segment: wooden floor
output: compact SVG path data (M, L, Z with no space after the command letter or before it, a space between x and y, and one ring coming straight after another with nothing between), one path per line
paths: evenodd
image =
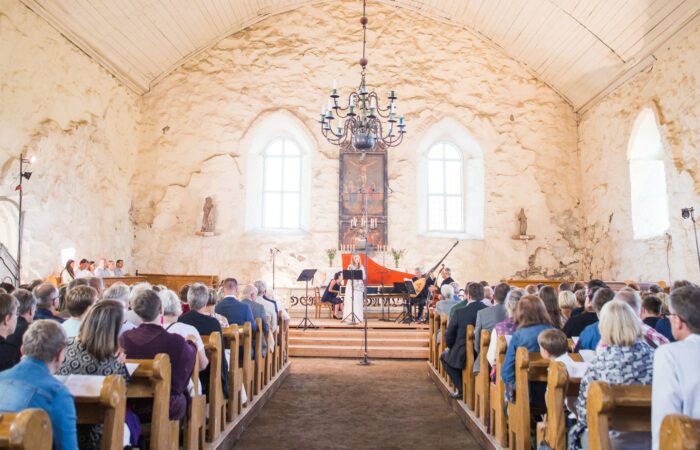
M322 357L359 358L364 355L364 324L352 325L342 323L336 320L328 319L311 319L316 328L303 329L293 322L289 334L289 348L290 356L301 357ZM392 359L428 359L428 325L416 324L406 325L393 322L384 322L377 320L368 320L367 327L367 352L369 358Z

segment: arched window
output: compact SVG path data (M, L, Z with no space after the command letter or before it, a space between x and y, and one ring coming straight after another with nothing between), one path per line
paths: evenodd
M631 203L633 234L635 239L644 239L663 235L669 228L668 198L665 173L664 152L654 112L649 108L645 108L639 114L634 124L629 143L628 155L631 191Z
M427 168L428 186L428 232L462 232L464 228L464 216L463 211L464 197L463 192L464 186L462 168L462 156L460 150L448 142L439 142L432 146L427 154L428 164Z
M292 230L301 228L301 152L297 144L291 138L283 137L271 141L266 147L263 154L263 183L261 207L262 221L262 229Z
M313 138L302 122L287 111L281 110L266 114L250 127L241 144L246 156L245 163L246 191L245 230L251 232L276 233L303 233L309 229L311 180L311 159Z
M484 206L485 198L484 169L483 152L480 145L460 123L453 119L447 118L432 127L426 132L417 149L418 169L416 184L417 190L417 201L418 233L426 235L453 237L464 239L483 239Z

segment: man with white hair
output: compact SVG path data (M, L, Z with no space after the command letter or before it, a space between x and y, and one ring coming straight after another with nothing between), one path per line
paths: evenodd
M661 345L670 343L668 339L653 328L643 323L641 316L642 301L640 295L636 290L629 288L624 288L615 294L614 300L620 300L628 304L639 318L645 340L649 346L655 349Z
M288 327L290 316L280 301L273 298L265 282L261 280L257 280L254 285L258 290L258 300L261 302L272 318L271 326L272 332L275 332L278 328L279 317L282 317L285 324L285 329Z
M242 303L246 304L251 308L254 318L256 319L260 318L262 323L262 333L264 337L262 341L262 349L263 357L266 357L267 353L267 338L269 335L269 330L268 316L264 306L257 301L258 292L256 287L252 285L246 285L243 293L244 297Z
M128 286L120 281L111 285L108 289L104 291L102 299L105 300L112 300L120 302L124 308L124 321L120 329L119 334L120 335L129 330L136 328L137 326L127 320L127 314L129 311L130 301L129 303L130 291Z

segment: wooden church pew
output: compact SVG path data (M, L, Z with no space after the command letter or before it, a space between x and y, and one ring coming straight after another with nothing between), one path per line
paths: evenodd
M257 317L256 322L257 331L254 333L255 341L254 373L254 380L253 391L250 395L259 395L264 386L264 363L262 355L262 347L263 339L267 339L263 332L262 323L261 319Z
M126 384L123 377L118 375L100 376L88 376L79 377L79 382L66 384L73 396L76 409L78 424L103 424L103 430L100 445L100 450L119 450L123 448L123 440L125 421L126 397Z
M163 285L177 293L184 285L196 283L197 282L202 283L209 287L217 287L219 283L219 279L217 275L198 275L168 274L138 273L138 276L145 278L150 283L154 285Z
M281 314L278 314L278 325L276 342L278 351L275 353L275 357L273 363L273 373L276 375L281 369L284 364L284 336L286 332L283 318Z
M206 413L206 398L200 389L199 366L198 358L195 358L195 362L191 380L193 384L193 393L191 396L190 402L184 426L183 441L184 450L203 450L205 443Z
M276 373L274 372L275 366L274 361L276 357L279 350L277 340L279 332L279 328L273 332L271 332L271 336L267 338L268 346L268 350L265 358L265 362L264 385L268 385ZM271 340L274 341L274 351L270 351L273 349L269 344Z
M687 416L681 415L669 415L664 418L661 425L660 434L660 448L664 450L696 450L700 448L700 419L693 419Z
M209 384L208 409L207 434L207 441L212 442L216 439L223 430L225 425L224 421L226 404L223 393L222 380L222 367L223 350L221 346L221 335L217 331L207 336L202 336L209 364L210 371Z
M25 450L51 450L52 446L52 431L50 418L44 410L33 408L16 413L0 413L0 449Z
M551 361L548 368L546 401L547 407L547 415L543 433L538 426L537 442L546 441L553 450L566 450L567 446L567 435L566 418L568 414L565 403L567 397L577 397L579 392L580 384L580 379L574 378L570 379L565 365L561 362Z
M229 397L227 401L227 414L226 418L227 422L232 422L238 415L241 411L243 406L241 397L242 389L245 385L244 367L241 361L240 354L240 348L245 348L243 341L246 339L251 340L250 325L248 322L245 327L240 327L236 324L230 326L223 330L223 334L226 346L230 353L228 381L229 385ZM250 359L250 351L248 351L248 359ZM250 350L250 341L247 346Z
M441 355L445 351L447 346L446 343L445 332L447 328L448 317L441 314L440 319L440 334L438 355L438 370L442 378L448 379L442 363L440 359Z
M127 399L151 399L153 404L150 425L142 425L142 434L149 436L151 449L177 449L179 445L179 421L169 419L169 408L171 385L171 366L169 356L165 354L159 354L153 359L126 360L130 363L138 364L137 368L133 373L127 388Z
M462 385L463 398L469 410L474 410L475 394L475 377L473 371L475 360L475 348L474 325L468 325L466 335L466 363L462 373L463 379L463 387Z
M435 367L434 357L435 349L435 341L433 338L435 334L435 319L436 311L431 309L429 312L429 321L428 319L429 327L429 362L431 366Z
M486 428L489 422L488 418L489 414L490 382L490 368L487 357L487 353L490 342L491 332L488 330L482 330L479 347L479 371L475 379L475 394L474 409L477 416Z
M507 349L507 341L505 336L499 336L497 343L496 371L495 382L490 384L490 403L489 401L490 409L490 429L494 435L498 443L503 447L508 446L508 424L504 409L505 397L505 385L502 380L501 375Z
M515 369L515 400L510 402L508 406L509 448L515 450L530 450L531 428L530 382L547 382L548 360L544 360L539 353L532 353L522 346L516 350Z
M613 385L600 381L594 381L590 386L588 392L587 408L589 440L589 446L591 450L611 450L609 430L641 432L651 432L651 385Z

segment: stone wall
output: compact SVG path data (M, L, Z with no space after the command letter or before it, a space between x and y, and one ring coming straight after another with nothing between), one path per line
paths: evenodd
M582 188L582 224L586 251L582 254L584 275L613 279L665 280L686 278L698 280L699 272L691 221L681 221L680 209L689 206L700 208L700 99L700 26L695 26L669 44L652 69L638 75L608 96L582 117L579 128ZM627 148L633 124L640 110L649 105L655 111L665 152L666 177L668 186L670 221L668 236L642 240L633 240L631 217L629 170L627 160Z
M229 37L166 77L143 97L141 135L137 169L132 181L134 189L135 267L147 272L236 274L243 282L262 276L270 279L271 265L268 248L280 248L277 285L290 285L301 268L327 266L324 249L337 245L338 149L321 139L316 120L335 77L343 94L359 83L358 59L361 49L358 2L342 1L308 6L267 19ZM371 7L368 40L368 80L384 97L392 87L398 91L400 113L405 113L409 131L402 146L390 150L389 240L392 247L407 249L402 266L433 265L452 244L452 239L418 236L416 189L416 159L422 136L445 118L454 119L480 142L483 150L486 170L486 197L484 239L461 242L447 261L461 283L474 278L493 280L515 276L571 277L579 271L578 207L580 192L575 113L560 96L499 50L464 29L432 20L403 9L375 4ZM279 110L302 126L311 146L311 220L309 232L303 235L263 234L245 230L246 160L255 124ZM197 235L204 197L213 196L217 209L217 236L204 238ZM518 230L516 215L523 206L529 217L529 232L537 237L527 248L510 238Z
M29 169L33 174L30 181L26 182L24 200L25 221L23 259L23 279L45 276L59 269L61 248L75 248L77 257L105 257L130 259L133 237L130 215L131 198L129 186L138 145L139 98L127 89L42 19L16 0L3 0L0 5L0 196L15 201L19 153L24 152L38 159ZM17 219L17 208L9 201L0 201L2 223L0 241L7 242L14 253L16 242L16 226L6 223Z

